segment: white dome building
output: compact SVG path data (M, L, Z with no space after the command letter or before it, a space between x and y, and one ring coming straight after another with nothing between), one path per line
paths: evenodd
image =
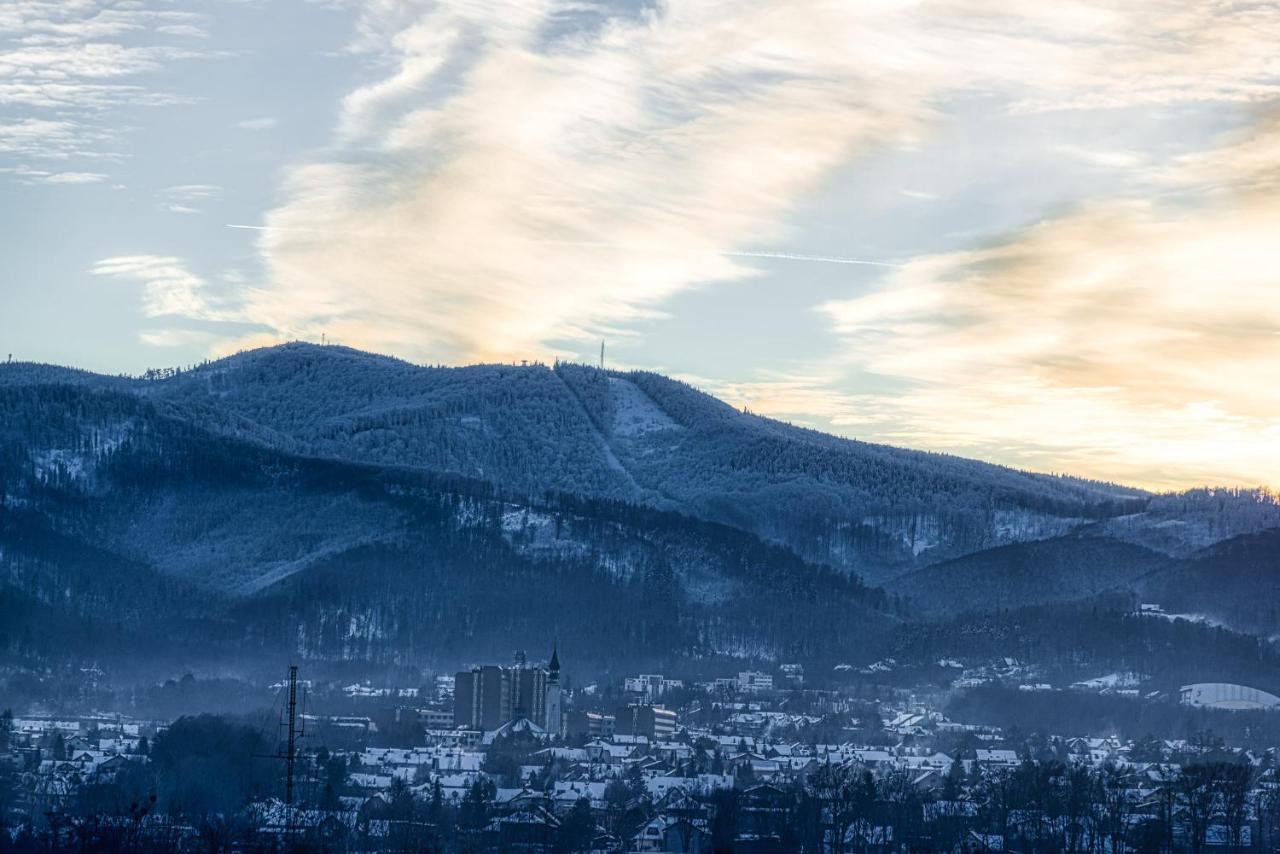
M1232 711L1248 711L1280 708L1280 697L1254 688L1230 683L1198 683L1184 686L1180 690L1182 703L1190 706Z

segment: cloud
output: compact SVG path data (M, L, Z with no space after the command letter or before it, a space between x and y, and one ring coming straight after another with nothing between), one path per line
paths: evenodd
M893 394L855 396L825 413L834 423L883 440L980 454L1009 462L1162 486L1225 481L1280 484L1280 387L1273 380L1280 372L1280 223L1280 123L1268 122L1216 151L1184 159L1164 180L1178 192L1162 200L1126 199L1082 203L1075 211L1041 222L987 247L917 259L885 277L874 293L821 306L844 341L843 367L896 383Z
M192 200L216 198L222 194L223 188L217 185L209 184L184 184L167 187L162 193L167 197L182 200Z
M250 131L267 130L273 128L278 124L278 120L273 117L261 117L257 118L244 120L237 122L237 127Z
M0 76L9 79L60 81L79 79L108 79L158 71L168 62L177 59L193 58L199 54L189 50L164 46L132 47L119 44L86 42L76 44L31 46L0 52Z
M781 245L789 235L788 218L823 179L867 150L919 140L944 114L947 97L959 94L993 96L1011 112L1158 105L1179 101L1253 102L1277 95L1280 77L1273 55L1280 17L1276 9L1170 2L1041 4L940 0L916 4L803 2L673 2L631 9L552 3L365 2L352 51L369 59L372 76L343 97L329 155L292 166L284 187L285 202L267 215L258 243L269 276L252 294L245 312L285 337L317 337L321 329L346 342L431 361L548 356L560 343L631 325L674 294L712 282L738 281L756 274L752 259L716 253ZM1126 168L1125 152L1094 152L1100 168ZM606 247L659 247L647 254Z
M143 85L137 79L163 71L174 62L211 54L167 43L171 37L203 34L203 16L165 8L152 8L145 2L112 3L98 0L12 0L0 6L0 108L16 116L14 121L0 121L0 159L116 159L121 123L111 121L112 112L124 107L173 104L185 100L171 93ZM88 175L88 171L67 172L63 175Z
M205 211L196 205L219 198L223 192L223 188L219 186L210 184L185 184L168 187L158 193L161 208L172 213L183 214L199 214Z
M41 176L41 182L52 184L74 184L97 183L106 180L109 176L102 173L78 172L69 171L51 173Z
M90 159L103 160L115 159L115 155L102 147L113 142L117 136L109 130L92 128L81 122L67 119L45 119L29 117L7 122L0 121L0 157L46 160Z
M235 313L219 307L211 294L206 280L190 271L182 259L170 256L133 255L111 257L100 260L88 271L94 275L103 276L122 281L141 283L143 287L143 310L146 317L174 316L198 320L226 321L236 319Z
M76 126L74 122L33 119L27 118L18 121L0 124L0 153L11 154L15 153L32 154L44 151L52 151L70 147L74 144Z
M210 347L216 345L217 337L206 331L187 329L165 329L143 330L138 335L139 340L148 346L161 347Z
M22 183L30 185L35 184L90 184L99 183L106 180L109 176L102 173L67 171L53 171L36 169L23 165L14 167L0 167L0 173L12 174Z
M259 242L270 270L270 286L254 293L246 312L290 337L327 330L337 339L425 358L476 359L545 354L548 339L578 337L644 317L655 302L691 286L753 274L745 261L719 253L776 240L780 217L827 172L863 145L912 133L925 113L912 81L882 86L910 57L886 44L855 57L835 47L815 50L818 24L799 24L774 6L686 8L609 19L595 32L577 32L549 45L544 38L558 11L552 3L501 5L448 4L406 19L402 7L369 7L361 29L364 47L396 58L386 75L346 96L335 139L358 156L298 165L288 175L287 204L269 214ZM827 24L848 40L865 27L892 29L896 10L870 9Z
M155 32L172 36L178 36L196 38L205 38L208 34L203 28L197 25L188 23L181 24L165 24L156 27Z

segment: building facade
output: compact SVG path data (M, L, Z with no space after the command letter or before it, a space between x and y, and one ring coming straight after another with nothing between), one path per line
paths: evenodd
M525 718L555 734L560 733L563 711L559 683L559 660L554 650L550 667L530 666L522 653L517 653L514 666L485 665L458 672L454 678L454 726L491 731L512 720Z
M678 721L677 712L663 707L644 704L633 704L619 709L616 717L615 730L616 734L629 735L642 735L655 740L670 739L675 733Z

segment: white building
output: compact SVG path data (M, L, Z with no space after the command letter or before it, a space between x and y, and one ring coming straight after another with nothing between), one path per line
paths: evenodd
M634 677L627 677L624 681L624 689L628 692L641 694L651 701L659 698L670 690L684 687L683 680L667 679L661 674L642 674Z
M1181 702L1186 705L1232 711L1259 710L1280 708L1280 697L1254 688L1230 683L1197 683L1181 687Z
M737 679L737 687L740 692L749 693L773 690L773 677L762 672L754 671L739 672Z

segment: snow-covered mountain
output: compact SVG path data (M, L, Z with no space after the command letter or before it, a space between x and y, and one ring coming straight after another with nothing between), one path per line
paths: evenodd
M1236 537L1280 526L1280 505L1263 493L1204 490L1179 496L1155 496L1122 486L1024 472L971 460L850 441L738 411L687 385L655 374L607 372L576 365L432 368L338 347L293 344L241 354L187 370L127 378L34 364L0 364L0 577L9 624L73 633L88 619L111 619L125 645L137 630L172 631L170 650L185 642L291 648L308 656L396 661L505 651L513 633L560 632L615 658L621 648L659 660L665 655L849 656L887 626L936 612L934 604L968 602L960 593L979 582L1004 606L1078 600L1172 561ZM899 605L874 586L898 578L890 592L915 604ZM1164 590L1174 598L1181 577L1169 572Z
M183 423L293 454L415 468L490 481L508 491L533 496L554 492L628 501L730 524L787 546L807 559L836 565L875 580L921 565L1004 544L1056 536L1083 524L1141 512L1149 497L1137 490L1101 483L1027 473L971 460L850 441L738 411L684 384L650 373L607 372L576 365L430 368L339 347L292 344L238 355L160 378L130 380L34 365L9 365L0 370L0 384L23 387L54 382L133 395Z
M213 432L167 413L146 395L74 385L18 384L0 390L0 656L122 655L187 661L285 654L316 660L450 665L460 660L508 655L511 643L548 643L557 635L600 665L725 656L810 659L839 654L895 622L884 595L835 568L805 562L791 551L729 526L628 502L559 493L534 497L475 479L412 468L306 456Z

